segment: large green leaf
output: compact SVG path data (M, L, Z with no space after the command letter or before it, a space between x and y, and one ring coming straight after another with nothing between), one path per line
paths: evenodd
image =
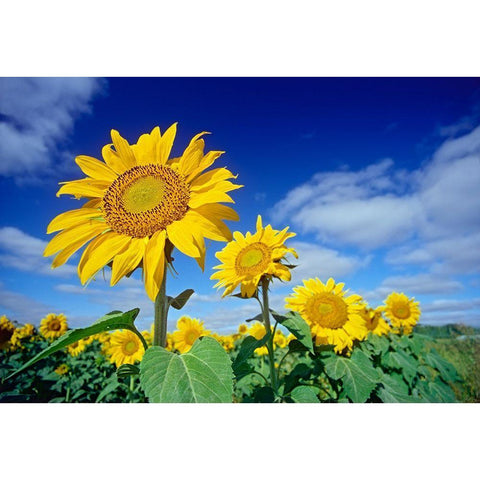
M168 403L232 403L233 386L232 369L230 358L218 341L210 337L202 337L196 341L189 352L179 355L168 351L161 347L150 347L146 352L140 365L140 383L145 393L151 402Z
M388 338L384 336L380 336L370 333L366 342L362 342L362 347L364 343L367 348L368 348L376 355L381 355L385 354L388 350L390 345Z
M378 391L377 396L385 403L409 403L419 401L413 397L414 396L409 395L409 391L408 386L402 379L398 379L391 376L391 375L384 374L381 378L381 386Z
M240 374L240 368L244 362L248 360L256 349L265 345L268 340L270 334L268 332L262 339L258 340L252 336L248 336L244 338L240 346L240 349L232 365L233 371L235 375Z
M451 382L458 381L459 377L457 372L454 366L441 356L437 354L434 349L425 356L425 360L427 364L436 369L441 375L443 379L447 382Z
M310 352L314 353L311 333L309 325L306 322L298 313L290 311L286 316L277 313L271 310L272 315L278 323L282 325L294 335Z
M401 350L389 352L381 359L384 361L385 365L391 368L397 369L401 371L404 378L411 384L413 380L417 374L418 362L414 356L408 354Z
M39 361L55 352L60 350L84 338L106 331L121 329L126 329L130 330L139 336L143 344L145 349L147 349L147 345L141 334L135 327L134 322L139 312L137 308L124 313L117 311L112 312L102 317L89 327L70 330L61 337L55 341L42 351L27 362L21 367L10 375L7 379L12 377Z
M298 386L293 389L290 395L292 399L295 403L320 403L317 394L319 389L309 386Z
M439 378L437 376L433 382L419 382L417 386L418 389L423 398L427 401L435 403L437 402L442 403L454 403L456 400L455 395L452 389Z
M364 352L357 349L352 353L351 358L347 358L340 356L332 357L328 357L324 360L325 364L325 370L328 376L336 380L341 379L345 393L353 402L363 403L368 399L380 379L379 373L373 366L372 362Z

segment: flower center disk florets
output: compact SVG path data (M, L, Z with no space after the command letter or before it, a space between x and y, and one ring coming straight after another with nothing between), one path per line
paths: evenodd
M255 275L264 271L268 265L271 258L271 251L269 247L263 243L259 242L255 242L244 248L238 255L236 259L235 266L239 275Z
M107 223L115 232L139 238L153 235L156 231L164 229L170 224L181 219L187 211L190 198L189 188L183 177L168 166L154 165L142 165L131 168L118 177L111 185L103 198L102 206Z
M316 324L326 328L336 329L341 327L348 321L348 310L347 305L343 299L331 293L326 292L324 293L316 294L310 297L305 306L305 315L312 324Z

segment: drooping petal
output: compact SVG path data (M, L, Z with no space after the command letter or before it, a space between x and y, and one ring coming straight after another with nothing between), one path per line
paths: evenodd
M149 238L132 238L127 248L121 253L115 255L112 265L112 272L110 285L112 286L116 284L123 276L128 274L136 268L143 257L145 252L145 248Z
M167 226L167 233L168 237L173 244L183 253L188 256L195 258L199 258L202 254L194 242L194 236L191 230L185 227L190 224L180 221L175 222Z
M86 220L97 217L101 217L101 212L97 209L93 208L89 208L81 207L83 208L68 211L61 214L55 217L49 224L47 228L47 234L48 234L71 227L84 222Z
M112 129L111 132L112 141L119 156L122 160L127 169L131 168L137 165L137 163L133 152L127 140L120 135L118 131Z
M85 197L90 198L99 198L103 197L106 190L110 185L110 183L105 181L96 180L87 178L68 182L61 182L62 187L58 191L56 195L58 198L60 195L69 194L73 195L77 198Z
M146 247L144 255L143 264L144 278L146 293L153 302L156 298L160 289L164 274L164 252L166 237L166 230L159 230L150 239Z

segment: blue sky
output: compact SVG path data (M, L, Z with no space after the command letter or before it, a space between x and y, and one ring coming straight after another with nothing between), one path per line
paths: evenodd
M422 322L436 324L459 322L480 325L480 78L341 78L31 78L0 78L0 86L0 311L16 321L38 323L48 312L66 313L72 326L81 326L114 309L141 308L140 326L149 326L154 308L145 295L138 273L111 289L101 276L84 289L75 274L78 255L57 270L50 270L50 260L41 255L48 238L45 227L54 216L79 204L68 197L55 198L58 182L82 177L73 157L83 154L99 157L102 145L110 142L109 130L115 128L131 142L158 124L162 130L178 121L178 133L173 154L181 153L192 135L205 130L213 133L205 138L207 149L227 151L217 162L235 172L244 188L233 192L241 222L229 224L233 230L253 230L257 213L279 230L288 224L297 235L290 243L301 254L291 284L276 283L272 292L272 305L281 311L284 297L304 278L316 276L325 281L330 275L377 306L391 290L403 291L421 301ZM204 320L207 327L220 332L230 332L242 321L258 313L255 300L221 299L209 277L216 262L214 253L224 245L211 242L204 274L193 260L177 255L176 268L180 276L167 280L170 295L191 287L197 292L183 312ZM179 313L171 310L169 322L172 330Z

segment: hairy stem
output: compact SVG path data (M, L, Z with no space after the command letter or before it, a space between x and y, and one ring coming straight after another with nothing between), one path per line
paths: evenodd
M167 318L168 308L166 292L167 263L166 257L165 260L164 274L161 286L156 298L155 303L154 328L153 346L159 346L166 347L167 335Z
M269 338L267 342L267 347L269 360L270 376L270 380L271 386L274 392L277 393L278 386L277 383L277 377L274 360L273 340L273 336L271 331L270 316L269 305L268 292L268 288L269 280L264 275L262 278L262 285L263 307L262 309L263 319L267 334L269 334Z

